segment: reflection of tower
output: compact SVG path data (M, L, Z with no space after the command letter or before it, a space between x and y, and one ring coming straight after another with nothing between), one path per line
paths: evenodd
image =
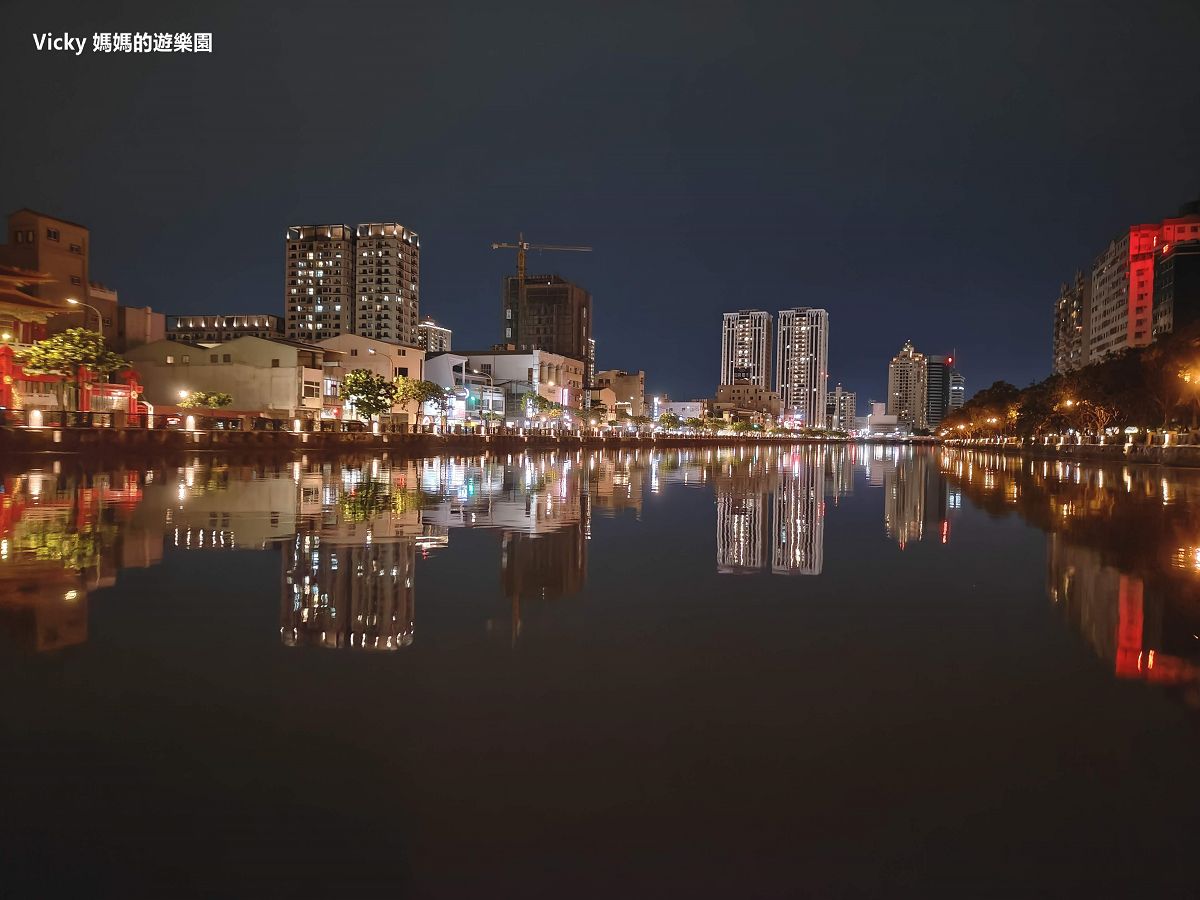
M885 468L883 474L885 497L885 531L888 537L893 539L903 548L907 543L922 540L925 518L925 484L928 471L928 456L918 452L891 468Z
M312 525L305 525L283 549L283 580L281 596L281 639L286 646L314 645L335 648L348 647L372 650L394 650L412 643L414 631L414 575L416 539L406 536L374 540L371 530L363 524L361 539L352 542L343 535L324 537Z
M512 637L514 641L519 634L521 625L521 602L530 598L557 599L578 593L585 585L587 565L587 546L584 530L578 522L557 530L533 534L519 531L505 531L502 539L501 578L506 597L510 599L512 610Z
M834 446L829 451L826 457L830 476L825 486L825 494L835 499L844 496L853 494L853 481L854 473L851 456L845 446Z
M718 493L717 502L717 571L723 574L736 574L753 572L762 569L765 564L765 534L767 527L767 496L765 491L752 493L749 489L735 493Z
M799 463L792 474L786 476L775 490L773 499L774 527L772 534L772 571L778 574L820 574L823 562L824 498L825 471L823 453Z

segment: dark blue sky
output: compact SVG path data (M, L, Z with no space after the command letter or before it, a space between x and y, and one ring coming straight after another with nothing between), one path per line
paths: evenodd
M594 292L599 366L646 369L648 390L683 399L712 393L718 373L720 312L744 307L824 306L831 312L831 375L866 398L884 395L887 361L906 338L928 353L956 349L970 392L1001 377L1023 385L1048 373L1052 304L1059 282L1087 263L1125 223L1160 218L1200 192L1200 3L980 3L313 3L204 4L169 12L160 3L126 4L118 14L85 2L5 8L0 65L5 91L0 206L33 207L90 225L94 276L118 288L124 302L174 312L282 312L284 229L295 222L398 220L422 234L422 309L454 329L457 347L489 345L498 339L500 278L515 262L488 246L523 231L534 241L592 244L596 253L531 257L531 270L554 269ZM54 55L33 50L33 31L101 31L212 31L213 55Z

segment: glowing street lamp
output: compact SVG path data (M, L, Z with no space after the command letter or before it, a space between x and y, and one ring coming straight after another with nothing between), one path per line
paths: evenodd
M99 310L95 307L89 304L82 302L75 298L67 298L66 301L69 305L76 306L80 306L95 312L97 316L97 330L103 338L103 317ZM87 328L87 317L85 312L84 317L84 327Z

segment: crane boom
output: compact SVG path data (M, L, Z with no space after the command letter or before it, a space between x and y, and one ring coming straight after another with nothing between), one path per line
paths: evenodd
M518 289L523 295L526 270L526 253L530 250L545 251L590 252L594 249L588 246L533 244L524 240L523 233L519 233L517 242L492 242L492 250L505 249L517 249Z

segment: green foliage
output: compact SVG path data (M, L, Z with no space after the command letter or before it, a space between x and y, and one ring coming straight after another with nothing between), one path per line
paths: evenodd
M1200 326L1194 326L1161 338L1149 347L1128 350L1082 369L1049 377L1022 390L1003 381L975 394L963 407L947 416L939 427L938 434L971 437L1004 434L1032 437L1073 429L1085 434L1100 435L1108 427L1168 427L1196 421L1200 408Z
M345 374L339 393L340 400L351 402L360 417L368 419L383 412L390 410L396 401L398 387L385 377L366 369L357 369Z
M753 427L751 423L747 421L736 421L729 426L729 430L738 433L744 433L753 430Z
M664 412L659 417L658 424L664 428L670 430L678 428L681 424L681 420L679 416L672 412Z
M681 422L684 427L694 431L705 430L705 419L698 417L688 417Z
M528 391L522 397L522 404L531 405L535 415L553 419L561 416L563 412L563 406L542 396L535 391Z
M396 402L405 404L415 402L422 404L433 403L443 414L449 410L451 395L447 389L432 381L427 380L411 379L401 375L395 380Z
M234 400L230 394L222 392L193 391L180 401L179 406L186 408L206 408L213 409L229 407Z
M23 369L30 374L58 376L59 380L56 389L60 407L66 408L65 391L68 380L77 382L85 370L105 381L113 372L130 367L130 363L122 357L106 348L102 334L83 328L72 328L35 343L21 353L20 359Z

